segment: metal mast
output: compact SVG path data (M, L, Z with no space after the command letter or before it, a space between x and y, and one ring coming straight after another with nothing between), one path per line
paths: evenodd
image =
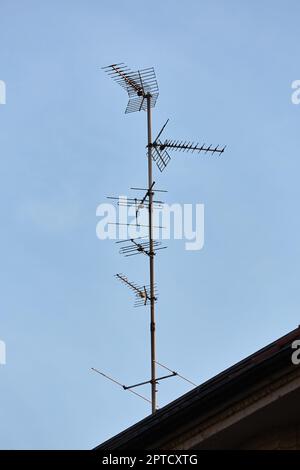
M154 287L155 279L154 260L153 237L153 193L152 189L153 185L152 164L152 138L151 105L151 94L147 93L147 122L148 144L148 186L149 208L149 231L150 253L149 259L150 275L150 324L151 346L151 393L152 413L155 413L156 409L156 391L157 393L156 384L156 335L155 312L155 302Z

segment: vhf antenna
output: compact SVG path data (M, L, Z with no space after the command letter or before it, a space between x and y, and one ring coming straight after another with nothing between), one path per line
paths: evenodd
M133 392L132 388L148 384L151 384L151 400L134 392L146 401L151 401L152 413L157 411L157 402L156 398L157 392L156 385L160 380L175 376L181 377L193 385L195 384L174 371L156 361L155 305L157 300L154 265L156 251L164 248L160 243L153 239L153 210L161 206L164 202L154 199L155 192L165 192L154 188L155 183L153 179L152 162L154 161L161 173L171 160L169 152L174 151L181 151L221 155L225 151L224 147L201 144L188 141L161 140L161 136L169 120L162 127L156 138L152 141L152 110L155 106L158 97L159 91L154 69L149 68L136 71L132 71L123 63L109 65L103 68L110 77L126 90L129 99L125 113L129 113L144 110L147 114L147 144L148 170L148 188L131 188L140 191L146 191L143 197L123 200L119 198L110 198L119 200L118 205L134 206L136 210L136 225L139 226L138 219L139 211L144 208L148 210L148 239L134 238L116 243L129 243L121 246L120 253L126 256L132 256L136 254L145 254L149 260L149 285L140 285L128 280L124 274L116 274L117 278L135 294L135 306L150 306L151 369L151 379L131 386L126 386L94 368L92 369L125 389ZM162 377L157 377L156 370L157 363L172 373Z

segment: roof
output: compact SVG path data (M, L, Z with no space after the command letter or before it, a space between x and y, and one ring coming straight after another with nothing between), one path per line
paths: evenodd
M154 414L147 417L96 447L96 450L118 450L142 448L151 448L154 442L154 435L156 442L174 430L174 426L183 425L193 419L196 414L206 413L211 409L216 409L220 404L230 400L272 374L282 371L291 370L295 367L291 361L291 344L296 339L300 339L300 326L292 331L222 372L160 409Z

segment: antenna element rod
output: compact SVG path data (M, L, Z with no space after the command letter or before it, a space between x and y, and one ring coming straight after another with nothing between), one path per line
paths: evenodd
M142 395L128 388L127 387L111 377L105 374L99 370L93 367L90 369L101 375L107 379L118 385L124 389L122 390L124 390L128 391L141 398L145 401L150 402L150 400Z
M173 371L172 370L161 363L157 361L156 360L156 364L160 365L163 368L171 372L175 375L176 373L176 375L192 385L196 387L198 385L196 384L190 380L183 376L177 372Z

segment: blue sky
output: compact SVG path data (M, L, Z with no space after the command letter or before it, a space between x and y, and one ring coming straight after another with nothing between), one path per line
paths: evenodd
M221 160L194 155L175 154L166 172L154 176L161 187L168 189L167 202L205 203L205 246L200 252L185 251L183 241L172 241L158 259L157 276L160 298L157 308L158 359L199 384L298 325L300 301L299 140L300 107L291 103L291 82L300 78L298 59L300 2L215 0L176 2L167 1L137 2L83 0L45 1L0 0L0 77L7 85L7 104L0 106L1 194L1 258L0 339L6 342L7 364L0 367L1 396L0 417L0 448L9 449L90 448L149 414L148 404L122 391L89 370L93 365L128 384L149 378L149 311L132 308L132 297L112 276L119 271L138 281L147 273L144 259L122 260L113 241L99 241L96 236L96 208L108 195L128 194L128 187L146 184L145 145L146 141L145 112L124 116L127 100L124 91L106 77L99 67L124 60L132 69L155 66L161 92L153 116L154 132L170 117L167 136L229 146ZM188 390L187 384L172 379L159 386L159 402L162 406Z

